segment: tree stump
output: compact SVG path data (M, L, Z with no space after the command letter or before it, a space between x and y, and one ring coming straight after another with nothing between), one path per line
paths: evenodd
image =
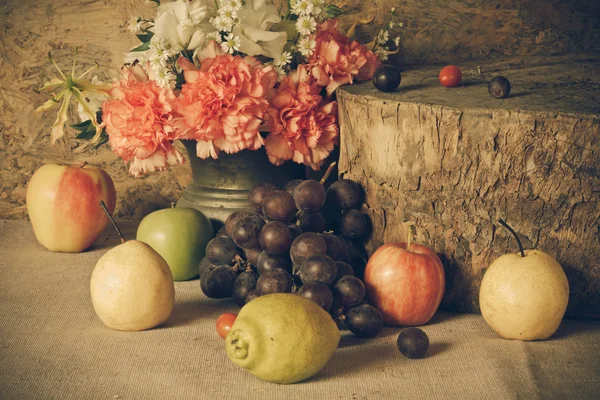
M555 257L565 270L570 284L570 298L566 316L578 318L600 318L600 56L588 55L523 59L482 65L479 73L476 65L463 66L463 83L457 88L442 88L437 79L440 66L404 71L401 87L393 93L378 92L370 82L346 86L338 90L341 136L339 172L342 176L360 182L366 190L366 211L372 220L372 232L366 248L370 253L383 243L406 240L408 228L416 230L416 240L435 249L444 263L447 282L442 307L463 312L479 312L478 295L481 280L489 264L502 254L519 251L514 239L497 221L502 217L518 232L525 247L539 249ZM512 82L512 91L508 99L495 99L488 94L487 81L497 75L504 75Z

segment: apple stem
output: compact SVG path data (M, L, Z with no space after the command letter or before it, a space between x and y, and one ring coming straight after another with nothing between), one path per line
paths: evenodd
M407 249L410 253L410 249L413 241L413 227L414 226L410 225L408 231L407 248Z
M326 181L328 179L337 163L337 162L333 161L330 165L320 181L321 184L323 185Z
M121 242L121 243L125 243L125 240L119 228L114 219L108 210L104 202L105 201L100 201L100 205L106 214L119 235Z
M522 244L517 234L503 219L498 219L499 223L503 225L504 227L508 229L515 238L517 242L521 255L521 257L525 257L524 249Z
M80 168L84 168L87 164L88 166L88 161L84 161L80 167Z
M171 208L175 208L176 203L175 202L171 202Z

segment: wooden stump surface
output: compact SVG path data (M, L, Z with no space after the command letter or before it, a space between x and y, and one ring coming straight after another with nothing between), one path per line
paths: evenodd
M478 294L480 282L489 264L500 255L518 250L514 238L496 221L502 217L518 232L526 248L538 248L557 258L568 276L571 292L567 315L573 317L600 318L600 56L585 54L578 57L534 57L480 65L481 76L475 64L463 64L463 85L455 88L444 88L437 82L438 66L404 70L401 87L395 93L380 93L369 83L344 87L338 91L341 130L340 171L343 176L359 181L366 188L366 209L372 221L372 235L367 247L371 252L383 243L406 240L409 227L415 225L418 242L431 246L439 253L445 265L447 280L443 308L478 312ZM513 85L510 98L498 100L488 94L486 81L496 75L505 75Z

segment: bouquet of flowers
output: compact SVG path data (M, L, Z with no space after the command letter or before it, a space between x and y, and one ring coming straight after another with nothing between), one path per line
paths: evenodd
M394 8L390 20L371 43L364 45L352 39L357 25L371 22L373 18L355 21L346 35L338 31L338 18L343 12L342 8L325 0L291 0L279 8L265 0L180 0L162 3L156 0L156 17L152 20L133 17L128 27L142 43L126 54L121 79L113 83L102 83L95 78L90 81L84 79L89 72L75 78L75 62L70 76L60 72L61 78L52 79L41 89L53 96L37 110L44 111L62 101L58 116L52 128L52 141L63 136L70 99L77 100L82 122L72 126L80 131L78 138L91 138L97 146L107 142L113 151L129 165L129 172L136 177L183 162L185 157L173 146L173 141L180 139L196 140L197 157L218 158L220 152L235 153L244 150L256 150L264 146L271 162L277 166L289 160L318 169L338 142L339 132L334 90L341 85L371 79L379 63L398 50L400 38L390 39L389 32L398 24Z

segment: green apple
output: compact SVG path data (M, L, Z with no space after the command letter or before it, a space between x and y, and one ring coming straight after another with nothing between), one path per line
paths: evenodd
M153 212L142 219L137 231L137 240L147 243L167 261L175 281L182 281L191 279L198 275L198 266L205 253L206 246L213 236L213 228L209 219L201 212L192 208L170 208Z

